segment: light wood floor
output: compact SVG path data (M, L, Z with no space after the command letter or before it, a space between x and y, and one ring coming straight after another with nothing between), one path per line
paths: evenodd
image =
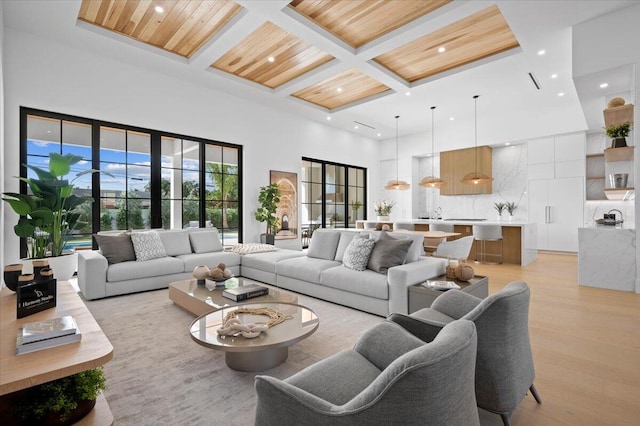
M512 265L484 265L472 264L477 274L489 276L490 294L498 291L511 281L520 280L527 282L531 290L531 301L529 319L530 336L536 373L535 385L543 401L542 405L536 404L531 394L526 397L512 417L512 425L640 425L640 294L627 293L579 286L577 282L577 256L542 253L533 264L523 267ZM501 424L498 417L496 424Z

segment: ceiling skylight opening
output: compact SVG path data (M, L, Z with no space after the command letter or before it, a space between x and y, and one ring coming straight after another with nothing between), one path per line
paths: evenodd
M155 6L154 10L158 13L162 13L164 12L164 8L161 6Z
M268 60L268 62L272 63L276 60L275 59L273 56L269 56L267 60Z
M555 74L555 73L551 75L550 78L555 79L558 77L558 74Z
M446 50L447 49L443 46L442 46L438 48L438 52L440 53L444 53Z
M340 94L343 90L343 88L339 87L337 89L338 94L339 92Z
M602 83L598 86L601 88L605 88L608 87L608 83L604 82L606 83Z
M566 94L563 92L559 92L558 95L560 97L562 97Z
M540 50L536 53L540 56L542 56L546 54L546 50L542 49Z

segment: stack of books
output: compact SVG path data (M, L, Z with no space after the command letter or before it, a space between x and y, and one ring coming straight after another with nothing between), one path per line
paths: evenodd
M76 323L72 316L66 316L42 321L26 323L18 330L16 341L16 354L19 355L76 342L81 341L81 336Z
M257 284L247 284L247 285L231 288L225 289L223 292L223 296L229 299L236 301L241 301L269 294L269 290L267 287L261 286Z

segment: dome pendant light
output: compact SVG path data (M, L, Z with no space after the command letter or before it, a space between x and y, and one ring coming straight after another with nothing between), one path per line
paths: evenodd
M432 127L432 136L431 140L432 144L431 155L431 167L432 175L423 178L419 183L420 186L425 187L439 188L447 183L440 178L433 176L435 175L434 160L434 111L436 107L432 105L431 109Z
M489 183L494 179L484 174L478 172L477 147L477 98L480 96L478 95L473 96L475 103L475 144L474 155L475 171L467 174L460 181L466 184L477 185L484 185Z
M396 122L396 180L390 180L385 186L385 190L406 190L410 188L410 184L404 181L399 181L398 176L399 176L398 157L398 122L399 116L395 116Z

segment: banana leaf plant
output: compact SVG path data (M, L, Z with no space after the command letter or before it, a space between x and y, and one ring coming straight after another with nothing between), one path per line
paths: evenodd
M68 238L77 226L81 224L80 217L77 207L86 202L93 202L92 197L80 197L73 194L74 186L74 181L84 175L99 172L98 170L90 169L77 173L71 181L64 178L71 170L71 166L81 161L82 157L71 154L62 155L55 153L49 153L49 170L30 165L25 165L36 173L37 178L16 177L27 184L31 192L30 194L23 194L8 192L3 193L3 198L20 217L18 222L14 227L14 231L17 236L31 239L28 248L28 257L32 259L50 256L54 257L61 256L66 242Z

